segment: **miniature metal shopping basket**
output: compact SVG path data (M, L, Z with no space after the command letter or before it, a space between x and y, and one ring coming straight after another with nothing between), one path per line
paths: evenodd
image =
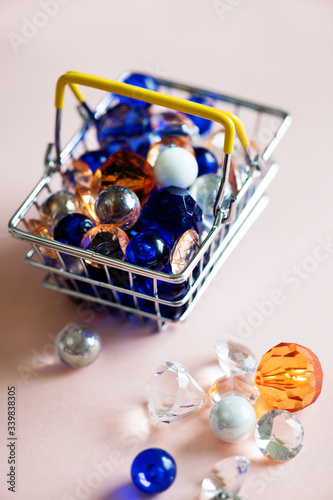
M44 173L40 181L9 222L9 230L13 236L29 242L32 247L25 258L28 263L46 272L43 282L44 287L69 295L79 300L86 300L107 308L116 308L128 317L133 314L156 321L160 328L168 324L182 321L187 317L214 276L269 201L265 191L277 171L278 165L270 160L272 153L291 123L291 117L284 111L214 92L155 78L159 92L152 91L123 83L132 73L125 73L117 82L69 71L58 80L56 95L56 122L55 145L49 144L47 148ZM95 123L106 111L116 96L122 95L163 107L214 121L214 126L224 128L224 145L221 149L221 161L222 167L221 186L216 200L214 222L205 235L196 254L179 274L168 274L147 269L87 250L70 246L54 240L35 235L27 231L27 221L35 216L47 195L61 189L62 173L72 160L93 147L98 148ZM62 150L60 144L60 124L66 84L69 86L80 103L78 109L83 121L82 127ZM247 166L248 176L239 192L234 195L226 209L223 203L225 187L229 177L230 162L234 147L236 131ZM106 95L93 113L86 103L78 85L88 86L106 91ZM174 288L181 287L185 290L180 299L173 300L161 297L160 288L161 283ZM151 281L151 295L136 291L135 280L143 278ZM103 275L97 280L90 277L87 268L87 262L95 264ZM210 99L214 106L210 107L187 100L192 95ZM258 146L259 154L253 155L242 122L251 133L250 137ZM53 265L45 257L49 250L56 258ZM122 276L122 280L113 280L115 272ZM68 265L67 255L71 255L71 266Z

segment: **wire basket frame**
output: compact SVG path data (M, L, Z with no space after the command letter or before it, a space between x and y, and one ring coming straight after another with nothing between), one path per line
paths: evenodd
M85 250L32 234L27 229L27 221L39 212L41 204L48 194L57 190L61 185L61 171L72 158L90 149L93 141L90 137L93 127L85 102L78 108L83 120L82 127L60 153L61 166L60 170L54 155L54 145L48 145L45 158L45 169L43 177L9 222L9 228L12 235L30 243L32 248L27 253L26 260L29 264L46 272L43 283L46 288L63 293L79 300L87 300L105 307L118 309L126 315L131 314L156 321L160 329L171 323L183 322L191 312L210 282L268 203L268 198L265 191L278 170L278 165L270 160L271 155L290 125L291 119L289 114L281 110L210 91L161 79L155 78L161 90L176 95L186 96L195 94L213 99L218 106L238 115L243 121L251 137L260 146L260 154L253 159L247 158L249 170L248 177L238 194L232 197L230 207L218 212L213 224L201 240L199 250L181 273L172 275L147 269ZM101 117L115 97L108 93L94 111L95 118ZM98 278L91 278L86 262L93 263L98 271ZM141 279L149 284L149 293L137 286ZM124 73L119 80L124 81L132 73Z

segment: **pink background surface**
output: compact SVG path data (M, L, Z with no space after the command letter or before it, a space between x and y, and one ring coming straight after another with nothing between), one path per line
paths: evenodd
M179 474L172 488L159 496L160 500L197 498L201 481L218 459L243 453L253 462L250 477L242 493L245 499L329 500L333 486L332 445L332 274L332 250L313 272L305 272L296 289L286 280L294 266L308 266L320 239L332 238L332 168L331 155L332 117L332 4L331 0L223 1L229 8L222 16L213 1L186 0L151 1L63 1L55 15L15 49L8 38L9 33L20 35L26 20L36 19L42 7L35 0L0 3L2 77L1 82L1 322L0 499L14 498L7 490L6 413L7 386L17 386L18 453L17 500L64 500L69 499L120 500L145 498L129 487L129 469L135 454L151 445L167 449L177 460ZM56 78L71 69L116 79L127 68L222 91L289 110L295 121L274 155L282 168L269 190L271 203L210 286L186 323L156 335L120 321L79 311L71 301L40 286L41 273L24 264L26 245L7 236L7 221L40 178L46 143L53 140L54 109L53 100ZM267 299L275 288L282 290L284 301L242 340L260 357L272 346L282 341L294 341L311 348L320 358L326 379L322 393L316 404L297 414L305 429L305 449L291 462L278 465L262 458L251 439L237 445L228 445L217 440L208 429L209 410L166 426L148 420L143 387L154 371L165 360L182 362L205 388L218 368L213 349L215 341L239 333L238 325L257 309L255 302ZM89 321L102 335L103 351L97 362L81 372L63 369L55 358L51 340L68 321Z

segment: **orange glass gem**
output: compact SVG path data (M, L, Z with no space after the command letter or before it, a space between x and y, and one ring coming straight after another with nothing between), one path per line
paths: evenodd
M117 185L129 188L136 193L140 200L142 206L153 189L155 181L151 166L144 158L137 154L130 151L120 151L115 153L99 168L95 171L94 178L94 186L100 191L112 185Z
M262 395L269 404L276 408L290 411L291 412L302 409L316 401L321 391L322 386L323 374L321 365L317 357L311 350L296 343L281 343L271 349L262 357L255 375L255 382Z

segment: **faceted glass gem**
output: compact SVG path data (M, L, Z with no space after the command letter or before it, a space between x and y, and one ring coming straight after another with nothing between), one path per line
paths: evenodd
M200 207L204 215L210 216L214 216L214 209L217 197L221 183L221 177L215 174L206 174L206 175L199 176L191 187L189 191L191 195L196 201ZM231 188L228 182L225 189L222 205L222 209L226 209L229 207L232 194Z
M234 443L243 441L251 435L254 429L256 422L256 415L254 410L250 403L245 398L234 395L230 395L222 399L217 403L213 407L210 414L209 421L211 429L214 435L224 442Z
M62 218L57 224L54 229L54 239L63 243L70 245L79 247L83 236L86 233L95 226L95 223L90 219L84 215L79 213L71 213Z
M96 169L100 167L108 158L110 156L107 150L98 149L100 150L88 151L86 152L80 156L79 160L84 163L88 165L93 173L94 173Z
M198 233L192 229L187 231L182 235L178 239L174 245L171 253L170 260L171 268L173 274L177 274L181 272L186 266L194 256L197 251L199 247L199 238Z
M77 160L72 162L72 165L62 174L63 186L66 190L74 190L77 185L88 187L91 185L93 178L93 173L91 169L88 164L82 161Z
M126 260L131 263L143 267L159 271L165 267L169 261L170 255L170 251L169 247L163 238L157 233L153 231L146 231L134 236L129 242L126 249Z
M198 165L195 156L185 149L178 147L170 147L165 149L159 154L154 167L154 174L158 185L164 187L173 186L186 189L194 182L198 174Z
M211 386L208 393L215 403L219 402L222 399L227 396L232 394L245 397L250 403L252 405L256 404L260 396L260 393L256 386L254 382L254 373L245 373L243 374L235 374L228 376L224 376L216 380Z
M145 229L152 229L160 232L171 248L180 236L189 229L193 229L199 233L201 228L202 212L199 206L191 196L187 190L174 187L167 187L151 194L144 207L141 213L140 220Z
M100 189L104 189L112 185L118 185L126 187L136 193L142 204L144 203L154 186L155 180L151 167L147 161L137 154L129 151L120 152L114 153L100 169L97 169L94 175L94 182Z
M215 156L208 149L201 147L195 147L194 150L198 165L199 171L198 176L209 174L216 174L219 168L219 165Z
M90 325L78 323L71 323L64 328L58 335L55 342L56 352L61 361L72 368L78 368L87 366L96 360L101 350L101 340L98 334Z
M157 370L146 386L146 391L150 417L158 421L169 423L190 414L198 411L202 408L208 406L210 403L208 396L183 365L173 362L164 362Z
M153 131L158 134L162 137L165 135L185 135L193 137L199 134L199 129L188 116L182 113L174 111L167 111L163 112L152 115L151 119L151 123Z
M212 125L212 121L193 115L189 115L195 125L197 125L201 134L207 133L206 132L210 129ZM194 95L189 98L189 101L196 103L202 104L207 106L211 106L212 104L211 100L208 99L198 95Z
M141 492L152 494L159 493L169 488L175 480L177 470L176 469L176 464L172 456L164 450L157 448L151 448L143 451L137 455L132 464L131 471L131 475L133 483Z
M158 142L154 142L149 148L147 156L147 160L151 166L155 165L158 155L166 149L170 147L178 147L183 148L190 152L190 153L194 155L194 151L192 146L190 143L190 137L185 135L183 136L178 136L166 135L159 139L158 138Z
M95 202L95 212L98 219L101 224L112 224L123 229L130 229L137 221L140 214L140 202L136 194L131 190L125 187L116 185L107 188L100 193Z
M27 224L29 232L40 237L49 239L53 240L52 233L48 227L41 220L35 219L30 219ZM53 259L57 259L57 255L55 251L47 247L39 246L39 249L44 256Z
M214 465L209 476L202 481L202 493L200 500L212 499L216 495L221 494L229 495L233 498L239 492L245 481L250 468L250 461L244 456L233 456L221 460ZM226 495L225 498L229 498Z
M144 88L149 90L158 91L158 84L155 79L148 75L136 73L133 73L124 79L123 82L137 87ZM147 108L151 104L141 100L135 99L135 90L133 93L133 97L120 96L120 102L127 104L132 107L141 108Z
M258 363L253 353L247 346L231 341L220 341L215 344L215 350L217 354L220 365L226 376L230 376L232 374L253 373L257 370Z
M81 243L81 247L101 254L111 258L123 260L129 239L125 232L121 229L112 225L99 225L86 233L83 237Z
M255 377L255 382L259 390L267 402L273 407L290 411L296 411L302 409L315 402L321 392L323 377L322 368L318 358L311 350L296 343L281 343L268 351L262 358L259 364Z
M142 108L131 108L125 104L119 104L107 110L105 114L101 116L97 124L97 134L100 145L104 149L108 149L108 143L117 138L117 137L128 138L137 135L141 135L151 130L150 121L150 116L147 110Z
M296 417L288 411L282 410L273 410L263 415L257 422L255 433L255 441L260 451L268 458L277 462L283 462L294 458L301 450L303 446L304 432L302 425Z
M82 213L96 222L97 220L95 209L95 203L96 197L93 191L89 188L80 185L76 187L75 194L75 203L78 210Z
M70 213L75 212L75 198L73 194L67 191L63 190L57 192L51 193L48 195L42 204L40 210L41 215L43 219L49 227L53 227L61 218Z

